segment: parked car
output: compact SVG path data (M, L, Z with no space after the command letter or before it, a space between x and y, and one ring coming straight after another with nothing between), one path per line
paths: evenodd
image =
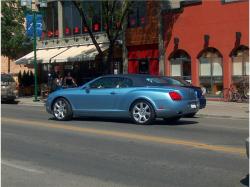
M16 84L14 79L12 75L8 74L3 74L2 72L1 77L1 101L6 101L4 102L8 101L9 102L14 101L17 95L17 93Z
M193 89L195 92L199 100L199 108L201 109L206 107L206 99L204 95L202 95L202 89L200 87L194 86L190 83L182 79L179 79L171 77L165 77L167 76L163 77L162 78L167 81L167 85L173 86L176 85L174 86L179 86ZM192 117L197 113L194 113L186 115L188 117Z
M95 79L77 88L62 89L52 93L48 96L46 104L46 110L53 115L58 120L68 120L75 116L111 117L130 117L136 124L151 124L155 118L164 118L165 120L172 121L179 120L184 115L195 113L199 110L199 102L193 90L188 88L172 86L162 86L162 84L166 84L166 81L157 76L143 75L110 75L108 76L103 76Z

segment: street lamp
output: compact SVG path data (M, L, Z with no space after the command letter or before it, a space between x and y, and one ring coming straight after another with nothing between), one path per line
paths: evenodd
M37 98L38 93L37 76L37 66L36 49L37 45L36 41L37 33L36 31L37 27L37 14L40 12L36 10L32 10L32 0L21 0L21 6L26 8L27 9L26 12L32 14L33 23L32 28L33 26L33 41L34 59L34 69L35 87L35 97L33 101L35 102L40 101ZM40 7L43 8L47 7L47 0L39 0Z

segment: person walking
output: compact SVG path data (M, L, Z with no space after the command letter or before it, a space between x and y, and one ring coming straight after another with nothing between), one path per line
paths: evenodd
M202 96L206 97L205 96L207 91L205 87L201 84L200 86L202 91Z
M70 72L68 72L66 77L64 79L64 85L67 87L75 87L76 85L75 81L74 81L73 77L72 77Z

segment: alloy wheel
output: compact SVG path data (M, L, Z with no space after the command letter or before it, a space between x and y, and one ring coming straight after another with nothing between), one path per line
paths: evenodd
M61 120L65 118L67 114L67 104L63 101L65 100L60 99L58 100L54 103L53 109L54 113L54 114L57 119Z
M132 110L132 114L134 119L137 123L143 124L147 122L150 118L152 114L150 106L147 103L143 102L139 102L135 104Z

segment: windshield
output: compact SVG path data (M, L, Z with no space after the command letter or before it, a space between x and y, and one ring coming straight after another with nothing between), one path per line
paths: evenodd
M15 82L12 76L10 75L5 74L1 74L1 82Z

